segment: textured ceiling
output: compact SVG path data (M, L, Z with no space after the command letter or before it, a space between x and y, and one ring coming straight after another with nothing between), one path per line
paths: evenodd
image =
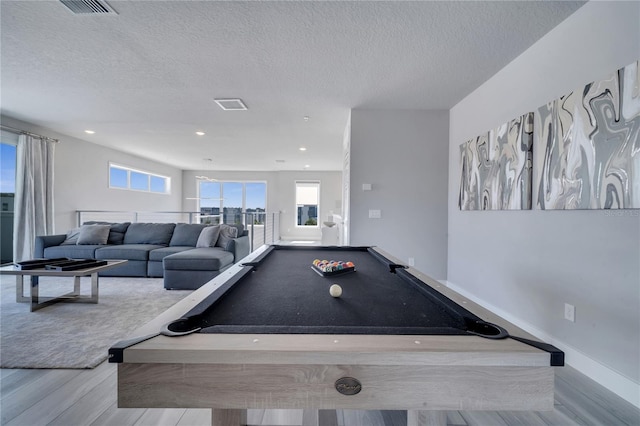
M341 170L341 146L350 108L387 109L449 109L585 3L572 1L366 2L108 1L118 15L74 15L58 1L4 1L0 2L1 24L1 112L8 116L52 129L58 132L186 169L205 169L203 158L214 159L206 168L224 170L301 170L307 164L311 170ZM222 111L212 99L239 97L250 107L248 111ZM197 129L206 132L205 136L195 136ZM85 129L95 130L95 135L84 134Z

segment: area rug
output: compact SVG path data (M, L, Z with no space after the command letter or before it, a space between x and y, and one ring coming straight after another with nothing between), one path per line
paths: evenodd
M46 307L35 312L30 312L28 303L15 303L15 277L3 275L0 279L0 368L93 368L105 360L112 344L127 337L137 328L143 325L189 294L191 290L164 290L162 279L100 277L99 282L99 304L71 303L60 303ZM73 278L47 278L40 278L40 296L55 296L71 291L73 286ZM82 294L89 294L90 278L82 278ZM25 276L25 288L29 281Z

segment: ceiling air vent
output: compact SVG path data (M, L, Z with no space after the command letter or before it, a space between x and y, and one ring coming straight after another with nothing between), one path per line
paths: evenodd
M111 14L116 15L117 13L114 9L109 6L105 1L99 0L61 0L59 1L68 8L75 14Z
M237 99L213 99L223 110L227 111L242 110L246 110L248 109L241 99L235 98Z

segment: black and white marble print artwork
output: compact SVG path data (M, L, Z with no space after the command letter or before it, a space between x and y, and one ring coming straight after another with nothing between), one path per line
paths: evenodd
M539 209L609 209L640 208L640 61L636 61L601 80L590 83L538 109L534 124L535 139L534 156L535 184L537 189L536 204Z
M461 175L459 199L460 210L510 210L531 209L532 159L533 131L533 113L527 113L500 126L461 145Z

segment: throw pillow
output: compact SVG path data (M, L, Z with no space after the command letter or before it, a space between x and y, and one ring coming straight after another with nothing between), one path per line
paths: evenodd
M175 228L169 245L172 246L184 246L195 247L202 230L207 225L203 224L190 224L178 223Z
M124 236L130 223L130 222L117 223L113 223L101 221L88 221L83 223L85 225L92 225L99 224L103 225L107 224L111 226L107 244L123 244Z
M202 230L195 246L199 248L202 247L215 247L218 240L221 228L218 224L214 226L208 226L202 229Z
M77 245L103 245L107 243L110 229L110 225L83 225L80 230L79 236L77 241Z
M76 245L77 243L81 228L79 226L78 228L74 228L68 231L66 235L66 239L65 240L61 245Z
M238 228L230 225L222 224L220 227L220 234L217 241L216 246L221 248L226 249L228 244L232 239L237 238L238 234Z

